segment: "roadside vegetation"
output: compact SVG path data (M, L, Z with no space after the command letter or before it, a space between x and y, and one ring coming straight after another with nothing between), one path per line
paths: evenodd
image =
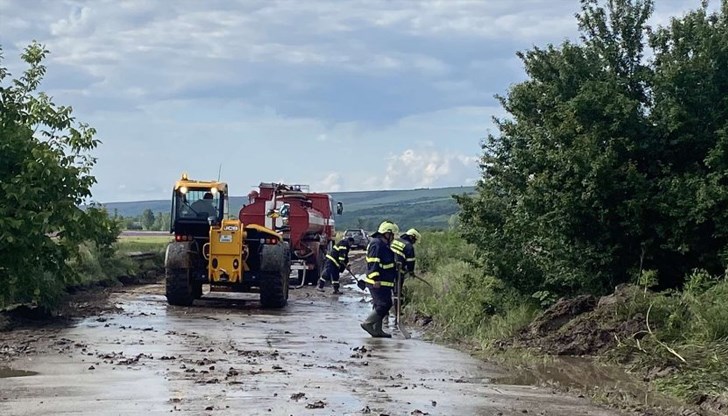
M27 66L24 72L15 78L2 65L2 55L0 50L0 157L0 272L0 308L17 304L35 304L44 309L52 309L67 290L96 284L134 271L136 265L118 252L116 243L121 225L111 218L103 208L89 201L92 185L97 182L91 172L96 160L91 153L100 143L92 127L75 119L71 107L56 104L50 96L38 90L46 71L43 61L48 53L40 44L34 43L25 49L21 57Z
M152 235L148 236L121 236L115 245L118 251L118 252L126 254L138 252L146 253L153 252L163 255L167 245L172 239L172 237L168 235Z
M458 224L451 232L428 233L417 247L419 266L435 289L413 280L408 314L416 319L432 320L439 333L454 340L467 340L493 350L521 347L554 354L596 355L621 363L665 392L695 404L728 403L728 281L728 70L728 1L722 0L718 12L709 12L705 4L657 29L646 24L654 9L652 0L582 0L582 11L577 17L582 39L518 52L529 79L512 87L499 100L509 116L496 120L498 131L482 141L481 177L474 196L456 197L461 207Z

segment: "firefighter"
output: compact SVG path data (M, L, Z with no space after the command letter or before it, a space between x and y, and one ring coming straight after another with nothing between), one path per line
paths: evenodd
M395 302L401 302L405 294L405 289L403 286L404 279L409 275L414 277L415 263L416 262L414 245L420 238L420 234L416 229L412 228L391 243L391 248L396 256L396 262L399 273L401 273L402 281L398 283L403 287L395 286L395 292L398 288L399 292L395 294ZM385 325L388 324L388 317L385 317Z
M324 287L327 281L331 281L334 290L333 291L334 294L340 294L339 288L340 286L339 281L340 273L343 273L347 266L349 261L348 256L350 248L354 241L353 237L349 236L341 240L335 245L334 245L326 256L326 262L318 283L318 291L324 291Z
M391 247L397 256L397 260L401 267L401 271L404 278L408 275L414 275L415 265L415 260L416 262L414 245L421 237L420 233L415 229L411 227L406 233L401 235L400 238L392 242Z
M391 338L391 334L383 332L383 319L388 316L392 305L392 293L397 275L396 264L396 254L389 248L399 231L398 225L390 221L384 221L379 226L368 246L366 258L367 266L367 273L364 280L372 296L374 309L360 326L373 337L382 337Z

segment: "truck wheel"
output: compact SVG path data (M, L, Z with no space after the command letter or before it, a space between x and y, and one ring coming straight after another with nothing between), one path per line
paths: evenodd
M275 245L265 245L261 253L261 269L260 300L262 308L281 308L286 306L288 298L290 270L290 253L287 243Z
M169 304L179 306L191 306L195 298L195 292L189 278L189 269L165 269L166 285L166 296Z

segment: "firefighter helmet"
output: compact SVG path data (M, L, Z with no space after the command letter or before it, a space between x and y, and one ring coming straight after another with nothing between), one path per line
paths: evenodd
M376 233L372 234L375 235L380 235L389 232L396 234L400 231L399 230L398 226L394 223L390 221L383 221L379 226Z
M421 239L421 235L416 229L412 228L408 230L407 230L405 234L403 234L414 238L417 240L419 240Z

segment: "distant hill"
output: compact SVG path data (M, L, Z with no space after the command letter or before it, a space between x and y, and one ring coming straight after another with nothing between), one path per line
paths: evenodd
M458 211L458 207L451 195L469 194L475 191L473 187L450 187L446 188L426 188L407 190L360 191L352 192L331 192L334 199L344 204L344 214L337 218L337 229L360 227L370 230L384 218L391 219L403 227L438 228L447 227L449 218ZM170 200L151 200L149 201L117 202L104 204L110 213L117 213L125 217L140 216L145 209L165 213L171 210ZM237 212L247 200L247 196L231 196L231 213Z

